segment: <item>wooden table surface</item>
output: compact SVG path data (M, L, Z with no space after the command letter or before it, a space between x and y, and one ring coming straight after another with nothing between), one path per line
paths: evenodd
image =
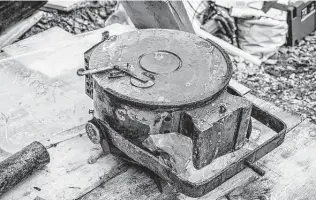
M85 134L84 125L79 126L53 135L47 139L40 140L46 145L51 156L51 161L44 169L37 172L8 192L0 197L1 200L32 200L38 197L48 200L64 200L79 199L83 200L118 199L182 199L194 199L175 192L172 187L164 185L164 193L159 192L153 180L141 169L129 165L111 155L104 156L99 145L92 144ZM250 169L246 169L203 197L197 199L269 199L273 200L304 199L315 199L316 193L315 187L316 183L316 126L308 121L303 121L298 115L285 112L271 104L255 97L250 94L250 90L233 81L232 85L254 103L279 117L287 123L288 131L284 143L273 151L259 160L257 164L267 171L266 176L260 177ZM5 159L10 154L0 152L0 160Z

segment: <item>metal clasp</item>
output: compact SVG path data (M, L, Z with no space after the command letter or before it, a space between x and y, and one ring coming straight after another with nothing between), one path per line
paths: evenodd
M92 69L84 70L86 69L81 68L77 70L77 74L78 76L91 75L93 74L105 72L111 70L117 70L124 73L129 76L131 77L131 84L136 87L140 87L144 88L151 87L153 84L154 86L154 78L150 76L145 73L136 73L129 69L132 65L128 64L130 63L126 63L122 65L110 65L105 67Z

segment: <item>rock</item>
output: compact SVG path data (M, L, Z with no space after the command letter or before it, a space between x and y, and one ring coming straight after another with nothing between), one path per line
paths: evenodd
M107 15L106 8L101 8L103 9L99 10L99 13L100 17L104 18L103 19L107 18Z
M74 22L74 28L76 29L80 29L81 27L79 23L78 22Z
M303 39L306 41L311 41L312 39L312 37L311 36L307 36Z
M84 20L80 18L75 18L75 21L81 24L84 24Z
M80 32L82 31L78 28L74 28L75 35L76 34L82 33Z
M96 22L99 27L103 28L105 25L104 20L100 19L102 18L97 18Z
M237 66L238 70L245 71L246 69L246 64L242 62L241 63L237 63Z
M279 50L280 53L285 54L288 52L287 48L285 47L281 47Z
M278 61L277 60L269 59L265 61L265 64L271 65L275 65Z

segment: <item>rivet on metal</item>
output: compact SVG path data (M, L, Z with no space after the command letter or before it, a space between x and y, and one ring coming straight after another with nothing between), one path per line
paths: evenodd
M89 115L90 113L93 117L94 116L94 112L95 112L93 109L89 109Z
M220 113L225 113L227 110L226 106L224 105L220 105L219 110Z

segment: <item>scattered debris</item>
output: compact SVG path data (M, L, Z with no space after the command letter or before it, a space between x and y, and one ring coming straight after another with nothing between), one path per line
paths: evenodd
M35 190L40 191L42 190L38 187L33 187Z
M115 9L116 1L88 1L86 7L79 7L69 12L65 12L59 11L52 9L46 11L43 17L40 21L20 38L23 39L48 29L52 27L57 26L71 33L76 34L82 33L94 30L105 27L106 23L106 19L113 13Z
M299 113L305 118L311 119L315 124L316 120L316 52L312 50L316 49L316 32L314 32L301 41L298 46L290 47L285 46L280 48L278 54L270 59L277 63L268 61L268 65L259 67L251 65L239 58L232 58L234 67L234 72L233 77L250 88L255 95L265 100L272 102L276 105L288 111L293 111ZM246 64L245 68L240 66Z
M67 188L78 189L82 189L79 187L69 187Z

